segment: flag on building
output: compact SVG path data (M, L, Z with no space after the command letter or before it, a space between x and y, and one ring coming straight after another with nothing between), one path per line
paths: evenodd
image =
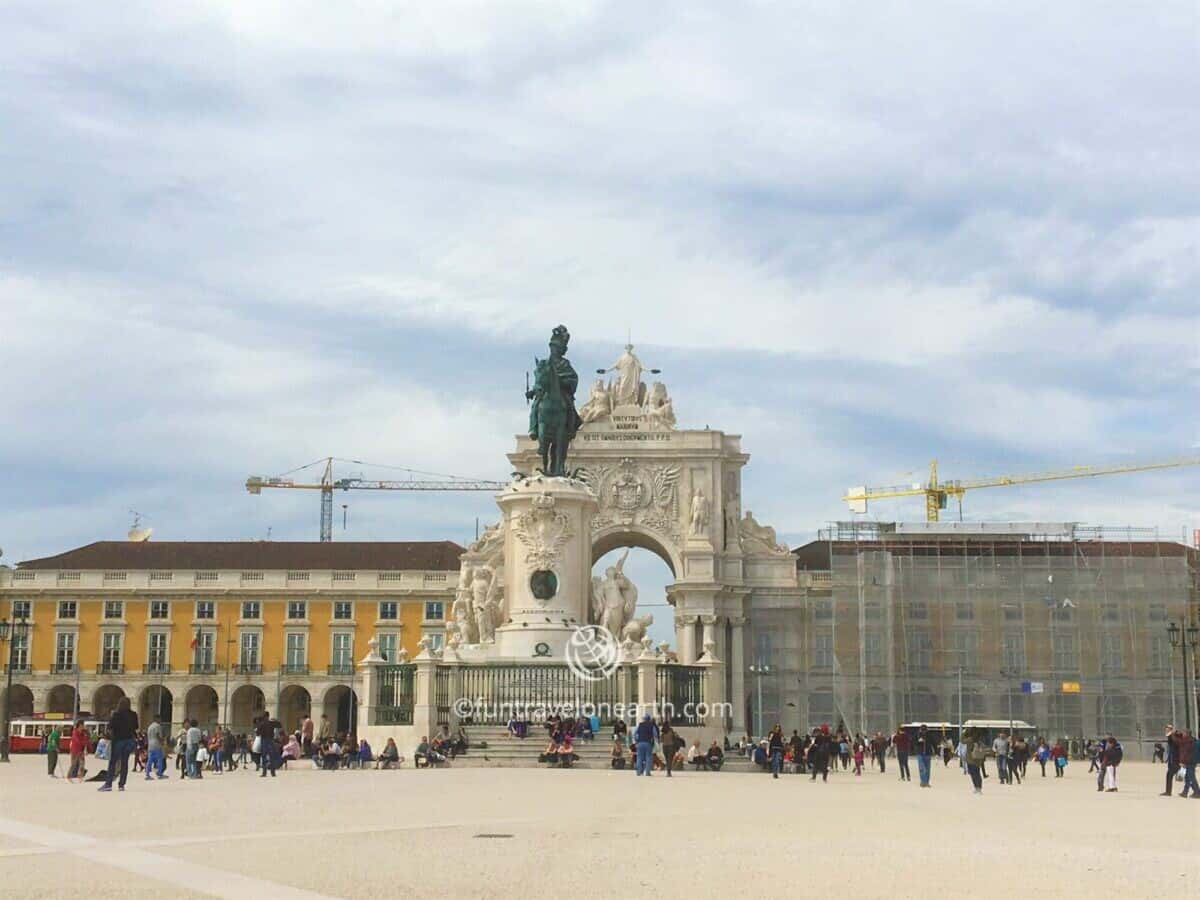
M1038 682L1025 681L1021 683L1021 689L1022 693L1032 694L1043 693L1044 691L1044 683Z
M1062 682L1061 687L1062 693L1080 693L1080 682Z
M196 648L199 641L200 632L197 628L190 643L189 648L193 650Z

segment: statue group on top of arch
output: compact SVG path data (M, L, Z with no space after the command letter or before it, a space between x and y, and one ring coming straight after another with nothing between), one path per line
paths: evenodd
M614 364L598 374L616 373L606 383L603 377L596 378L591 387L587 402L579 409L579 416L584 425L610 418L615 414L640 415L646 419L649 426L672 431L677 423L672 402L665 386L661 381L655 381L648 387L642 382L643 364L633 352L633 345L628 343Z

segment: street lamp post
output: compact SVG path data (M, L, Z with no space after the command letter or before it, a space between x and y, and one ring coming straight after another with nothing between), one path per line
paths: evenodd
M1192 729L1192 714L1196 699L1190 686L1191 674L1189 663L1189 648L1194 661L1197 645L1200 641L1200 629L1195 625L1180 627L1176 622L1171 622L1168 626L1167 630L1170 643L1173 650L1180 649L1183 668L1183 677L1185 725L1190 734Z
M756 676L757 707L756 716L756 726L761 732L762 726L762 676L771 673L771 666L760 663L749 666L749 671Z
M15 665L15 646L19 637L23 637L28 631L30 623L23 617L10 622L6 619L0 621L0 640L8 642L7 672L2 725L0 733L0 762L9 762L9 739L12 693L13 672Z

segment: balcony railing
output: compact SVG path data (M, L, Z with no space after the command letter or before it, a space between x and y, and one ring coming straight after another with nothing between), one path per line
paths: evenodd
M280 668L281 674L294 675L304 675L308 674L309 668L307 664L283 664Z
M249 675L262 675L262 664L238 663L233 666L234 674Z
M10 671L15 674L31 674L31 669L29 663L15 663L10 666L5 664L4 669L6 673Z
M327 674L333 676L347 676L355 674L355 666L351 663L345 663L343 664L331 664L327 666Z
M75 663L69 664L63 664L53 663L50 668L51 674L74 674L78 671L78 667Z
M142 668L143 674L169 674L171 670L169 664L164 663L152 663L144 664Z
M194 675L201 674L214 674L218 671L215 662L209 662L207 663L194 663L189 666L188 673Z
M96 671L97 674L124 674L125 668L123 664L109 663L102 663L97 666Z

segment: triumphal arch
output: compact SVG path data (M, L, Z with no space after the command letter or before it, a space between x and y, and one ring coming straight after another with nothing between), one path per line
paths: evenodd
M714 658L724 663L726 696L734 700L733 730L745 728L744 709L748 613L753 595L794 593L797 583L795 559L770 526L759 522L743 498L741 473L750 456L742 450L740 436L716 429L680 427L689 413L677 410L666 386L647 369L629 344L610 367L598 371L578 409L578 429L570 444L566 477L585 484L596 501L587 527L590 532L590 564L618 547L640 547L656 553L669 567L675 580L667 589L667 600L674 606L677 662L686 665ZM520 598L506 595L505 563L524 548L511 534L515 515L491 525L463 556L459 591L468 586L459 608L459 636L452 625L450 639L467 653L469 644L493 639L475 627L474 603L492 604L485 627L515 619ZM516 473L537 473L542 465L537 439L521 434L509 459ZM641 638L650 619L629 608L616 622L625 640ZM604 579L594 578L591 588L591 621L602 621ZM511 583L509 591L525 592L523 581Z

